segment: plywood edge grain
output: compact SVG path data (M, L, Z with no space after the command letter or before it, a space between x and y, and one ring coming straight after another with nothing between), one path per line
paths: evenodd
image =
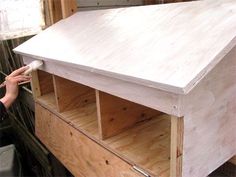
M215 56L211 63L210 63L201 71L200 71L198 75L190 81L187 85L182 88L182 94L185 95L186 95L193 90L198 83L201 82L202 79L207 76L208 73L229 53L236 45L236 37L234 37L227 46Z

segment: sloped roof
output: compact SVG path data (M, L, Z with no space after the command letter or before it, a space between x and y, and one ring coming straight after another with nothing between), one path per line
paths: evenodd
M236 44L236 0L206 0L204 1L199 1L161 5L145 6L83 12L79 12L72 16L55 24L16 48L15 52L24 55L49 61L65 63L67 67L76 67L97 73L145 85L166 91L183 94L188 93L200 79L214 67Z

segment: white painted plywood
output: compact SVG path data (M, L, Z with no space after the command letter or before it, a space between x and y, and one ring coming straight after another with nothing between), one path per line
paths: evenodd
M175 93L186 94L231 50L236 43L236 0L207 0L193 2L159 5L115 9L84 12L79 12L67 19L59 22L15 49L16 52L25 55L40 59L53 61L65 65L65 69L69 71L71 66L108 76Z

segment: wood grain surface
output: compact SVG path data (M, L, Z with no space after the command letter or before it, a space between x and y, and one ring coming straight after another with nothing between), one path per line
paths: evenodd
M116 135L105 140L101 140L99 135L98 124L97 112L96 108L96 104L90 104L83 107L60 113L59 114L56 110L54 95L50 94L39 97L36 102L43 106L37 106L50 110L50 115L56 115L58 118L63 120L68 126L76 129L103 146L105 148L109 150L129 163L138 166L146 172L155 176L165 177L169 177L170 171L170 133L171 125L170 116L166 115L160 115L156 116L151 119L142 121L138 123L134 126ZM49 118L37 112L37 117L40 117L40 122L47 121ZM39 126L37 131L41 131ZM44 119L41 117L45 117Z
M115 9L84 12L79 12L68 18L57 23L18 47L14 51L20 54L47 61L51 61L62 64L68 71L73 67L132 82L176 93L187 93L232 49L236 42L236 0L207 0L205 1L198 1L158 5Z
M50 112L46 109L37 104L36 105L36 134L38 137L53 154L70 170L75 177L79 177L83 176L88 177L103 177L107 176L118 177L141 177L140 174L132 170L132 166L127 163L115 155L103 148L93 141L59 118L55 115Z
M184 98L183 102L185 111L184 122L184 134L183 173L183 177L196 176L206 176L223 164L236 154L236 135L235 131L236 125L236 81L236 46L231 52L227 54L225 58L211 71L207 77L203 79L201 83Z
M97 103L98 115L98 119L100 134L102 139L105 139L113 136L133 126L138 123L157 116L161 114L159 111L131 102L111 95L103 92L97 91L96 92Z
M91 88L75 82L71 81L67 79L62 78L58 76L53 76L53 81L56 99L57 107L59 112L62 112L67 110L71 110L77 108L82 107L88 104L97 102L96 101L95 98L95 90Z

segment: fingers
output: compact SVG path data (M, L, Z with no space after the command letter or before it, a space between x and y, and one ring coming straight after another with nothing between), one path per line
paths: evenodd
M24 73L24 71L25 71L30 67L28 66L24 66L12 72L9 76L14 76L12 77L17 76Z
M18 83L28 81L32 78L29 76L20 75L15 77L14 76L13 81Z
M28 81L32 78L30 76L20 75L14 77L10 76L6 77L6 82L16 83L16 84L20 82L23 82Z

